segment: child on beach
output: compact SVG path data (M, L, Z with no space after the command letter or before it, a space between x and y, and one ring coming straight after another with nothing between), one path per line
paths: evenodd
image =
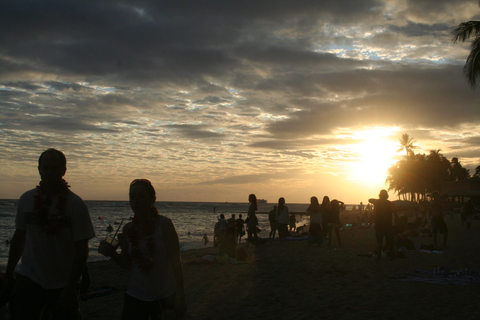
M206 245L210 242L209 241L207 234L205 233L202 239L204 243L204 245Z

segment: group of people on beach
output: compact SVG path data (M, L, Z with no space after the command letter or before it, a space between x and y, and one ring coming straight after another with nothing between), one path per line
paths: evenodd
M11 320L38 319L78 319L78 291L82 275L86 275L86 265L88 254L88 243L95 235L88 210L82 199L70 190L70 186L63 178L66 172L66 157L60 150L48 149L39 156L38 169L41 179L37 187L26 192L20 197L15 222L15 231L11 240L7 267L2 279L2 290L0 294L0 306L8 304ZM150 181L146 179L135 179L129 185L129 199L131 208L134 214L132 221L126 224L119 239L120 253L114 243L102 241L98 251L131 271L123 305L122 320L162 319L162 314L173 313L180 317L186 313L186 307L183 272L178 235L171 220L159 214L155 206L156 192ZM19 259L23 258L20 267L16 270Z
M317 244L320 246L324 241L328 240L328 245L331 245L333 233L335 233L338 245L341 246L340 228L343 226L340 220L340 213L343 209L345 205L342 201L335 199L331 201L328 196L324 196L321 204L320 205L317 197L314 196L310 198L310 204L305 213L310 216L310 225L308 231L308 245Z
M63 178L66 172L66 157L60 150L47 149L38 158L38 169L41 179L39 185L20 196L15 222L15 231L10 243L9 259L2 281L2 290L0 294L0 307L8 303L11 320L48 318L61 319L78 319L78 293L80 280L87 270L88 243L95 235L88 210L82 199L70 190L70 186ZM155 206L156 192L151 182L146 179L134 179L129 186L129 202L134 215L133 219L124 226L118 240L119 252L114 242L102 241L98 251L131 272L124 300L122 319L159 319L168 312L175 313L179 318L186 313L186 306L183 270L178 235L171 220L159 214ZM330 246L334 233L338 244L341 247L340 230L342 226L340 214L345 205L342 201L324 196L321 205L316 197L311 197L306 213L310 219L308 234L308 245L316 244L320 245L327 240ZM250 194L247 218L243 220L242 214L237 220L234 213L228 220L222 213L217 224L216 238L222 251L234 257L237 244L247 232L247 241L258 246L260 242L257 216L258 206L255 194ZM369 203L374 206L375 230L378 258L385 249L393 251L394 241L393 219L398 217L395 207L388 199L387 190L381 190L378 199L369 199ZM290 214L282 196L269 215L271 231L270 238L274 238L278 229L280 243L286 242L289 232L295 231L295 217ZM432 215L433 237L434 246L437 247L437 233L443 234L443 248L447 245L448 231L444 218L442 198L438 192L434 192L429 207ZM474 208L470 204L465 211L465 220L469 229ZM16 270L21 257L21 266Z

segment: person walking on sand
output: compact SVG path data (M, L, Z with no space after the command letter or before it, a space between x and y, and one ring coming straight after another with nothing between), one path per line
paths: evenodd
M41 179L37 187L24 193L19 199L15 223L16 229L12 238L2 295L7 294L13 290L9 305L11 319L39 319L41 314L51 314L56 319L77 319L78 309L78 284L86 266L88 254L88 242L95 234L87 207L81 198L72 192L69 185L63 178L66 172L66 159L63 153L55 149L48 149L41 154L38 160L38 169ZM22 261L15 278L14 271L21 257Z
M249 204L248 212L247 216L248 222L247 221L248 239L247 239L250 243L252 240L254 241L256 246L258 245L258 239L257 230L258 220L256 214L256 212L258 209L257 199L255 194L250 194L248 198Z
M309 206L306 211L306 214L310 216L310 224L308 234L308 245L310 246L316 243L320 246L323 242L322 227L321 228L322 221L322 217L319 203L317 197L311 197Z
M443 206L439 191L432 192L432 199L429 204L432 217L431 222L432 220L433 234L433 244L435 249L438 249L437 242L437 234L440 232L443 236L443 247L446 248L447 246L448 233L448 229L444 220Z
M151 319L160 320L165 313L175 313L178 318L182 317L186 311L183 268L180 253L179 239L171 219L160 215L154 204L156 199L156 192L150 181L146 179L135 179L130 184L129 193L130 205L134 215L134 219L123 227L123 236L120 243L121 252L117 253L112 244L102 241L98 251L102 254L111 258L119 265L131 271L130 279L126 290L121 320L144 320Z
M330 206L330 214L328 218L328 243L329 247L331 245L332 237L332 230L334 231L337 239L338 244L341 248L341 244L340 229L342 226L339 215L342 208L343 208L344 204L343 202L335 199L331 201Z
M383 250L383 240L385 237L386 244L388 249L390 253L393 253L394 248L393 239L393 221L392 223L393 216L397 217L396 211L394 205L388 200L389 196L386 190L382 189L379 194L379 199L368 199L369 203L373 204L374 208L375 226L375 231L377 246L377 251L378 259L381 259L382 254Z
M285 241L288 234L288 229L289 215L288 208L285 204L285 200L282 196L278 201L277 212L277 226L281 244Z

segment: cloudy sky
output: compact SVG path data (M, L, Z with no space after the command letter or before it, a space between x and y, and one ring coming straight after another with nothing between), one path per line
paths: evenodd
M463 75L463 66L469 51L469 43L452 44L451 30L459 23L480 18L480 9L476 0L449 0L195 1L97 1L1 1L0 9L0 198L16 198L38 183L37 160L40 153L51 146L64 151L68 160L66 179L77 194L88 200L119 200L127 198L129 182L135 178L150 178L157 189L159 201L213 201L246 202L249 192L273 202L283 195L287 202L306 203L311 196L336 198L348 203L364 202L385 187L386 169L401 157L398 140L405 132L416 140L418 154L440 149L447 158L457 157L472 172L480 163L480 90L471 90Z

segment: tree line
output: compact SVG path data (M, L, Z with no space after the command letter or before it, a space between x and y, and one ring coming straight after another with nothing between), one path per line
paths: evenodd
M415 141L407 134L403 134L399 141L401 146L400 150L405 150L405 156L400 160L389 168L386 181L389 185L389 191L392 190L405 200L415 201L426 200L426 196L433 191L440 191L442 182L455 181L459 181L471 178L469 170L463 167L458 158L455 157L449 160L440 153L441 149L435 150L431 150L429 154L415 154L413 151L419 147L414 145ZM473 177L480 178L480 166L477 166Z

